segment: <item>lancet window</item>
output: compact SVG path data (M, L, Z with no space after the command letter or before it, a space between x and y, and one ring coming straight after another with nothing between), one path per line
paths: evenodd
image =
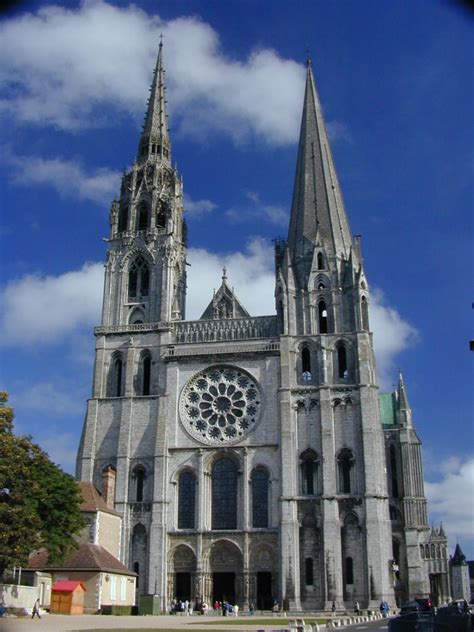
M148 265L142 256L138 256L133 262L129 270L129 283L128 292L129 300L135 300L148 297L149 291L149 277L150 277Z
M124 375L123 368L123 363L121 357L118 355L113 357L110 368L108 383L108 389L107 395L110 397L123 397L123 379Z
M264 528L268 527L268 511L269 475L262 467L254 470L251 477L252 497L252 526L255 528Z
M351 493L352 489L352 472L354 464L354 457L352 451L346 448L339 453L337 460L338 462L338 492L345 494Z
M146 474L145 468L142 465L135 467L132 473L132 483L131 490L133 495L132 497L132 501L139 502L143 502L145 494Z
M230 458L219 458L214 464L212 468L212 529L237 529L237 469L235 464Z
M178 488L178 529L195 529L195 506L196 484L196 478L194 474L188 470L186 470L180 474Z
M307 450L300 456L301 480L302 493L305 495L313 495L317 493L318 481L317 482L318 468L318 462L316 453L312 450Z
M319 333L324 334L328 333L328 313L326 304L323 300L318 303L318 315L319 329Z

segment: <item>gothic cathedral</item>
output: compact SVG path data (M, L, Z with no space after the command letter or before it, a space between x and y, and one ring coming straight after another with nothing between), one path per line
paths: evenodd
M365 608L430 594L440 602L449 596L445 533L428 527L420 442L414 429L403 377L395 394L379 394L370 323L370 292L363 265L360 239L351 235L310 62L307 74L288 239L275 241L275 315L252 317L241 304L223 274L222 283L199 320L185 321L187 232L183 214L183 183L172 163L166 111L162 45L160 46L143 130L133 168L123 175L119 200L112 202L101 326L96 328L96 354L93 385L77 459L77 479L96 483L107 503L122 515L121 560L138 574L139 594L159 594L164 608L174 598L212 602L226 599L242 607L270 608L275 600L287 610L324 610L349 608L356 600Z

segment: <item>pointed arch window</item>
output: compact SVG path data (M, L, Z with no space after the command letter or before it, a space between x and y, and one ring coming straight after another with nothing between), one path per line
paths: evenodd
M349 584L350 585L354 584L353 560L353 559L350 555L345 558L345 584Z
M301 361L302 377L303 381L311 381L312 378L311 355L310 349L305 345L301 350Z
M149 293L149 268L144 258L140 255L132 263L129 270L129 283L128 292L129 300L136 300L147 297Z
M212 468L212 529L237 529L237 468L234 462L230 459L225 457L216 460Z
M142 466L138 466L133 470L132 477L132 490L133 496L132 500L136 502L143 502L145 494L146 474L145 468Z
M317 493L318 481L318 461L316 453L312 450L309 450L301 455L300 464L301 462L301 479L302 493L305 495L314 495Z
M367 300L365 296L363 296L361 300L362 323L362 327L364 331L369 331L369 321L368 304Z
M123 232L127 230L128 226L128 206L129 205L125 204L120 206L119 214L118 229L119 232Z
M337 352L337 356L338 378L341 379L347 379L349 376L348 371L347 354L346 347L342 342L338 343L336 348Z
M317 264L318 270L323 270L325 269L324 264L324 258L322 253L320 251L317 256Z
M194 474L188 470L186 470L180 474L179 478L178 503L178 529L195 529L195 506L196 484L196 478Z
M143 230L147 230L149 226L149 209L147 204L143 202L140 205L138 211L138 215L137 230L141 231Z
M150 353L147 349L141 353L135 380L135 393L139 396L147 396L151 394L151 371L152 363Z
M123 397L123 363L121 357L117 355L118 356L113 357L110 369L108 392L109 397Z
M318 313L319 329L319 333L324 334L328 333L328 313L326 304L323 300L318 303Z
M397 465L396 452L395 446L391 445L389 450L390 456L390 461L391 483L391 490L393 498L398 498L399 494L398 477Z
M313 585L314 581L313 559L311 558L306 558L305 561L305 584L308 585Z
M268 508L269 478L268 472L261 468L253 470L251 478L252 498L252 526L255 528L264 528L268 527Z
M338 461L338 492L344 494L349 494L352 490L352 474L354 463L354 457L352 451L346 448L340 451L337 461Z

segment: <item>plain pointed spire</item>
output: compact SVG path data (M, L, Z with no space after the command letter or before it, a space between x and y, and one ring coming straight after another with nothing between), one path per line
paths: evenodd
M317 232L329 255L348 258L351 247L351 234L323 117L322 109L316 89L311 60L307 60L306 85L299 143L288 240L288 244L294 264L300 268L303 260L304 272L308 273Z
M150 90L150 95L142 133L140 139L138 155L139 160L147 157L151 155L156 155L169 159L170 155L170 142L168 128L168 120L166 110L166 88L164 78L165 73L163 63L163 43L160 39L159 49L152 82Z

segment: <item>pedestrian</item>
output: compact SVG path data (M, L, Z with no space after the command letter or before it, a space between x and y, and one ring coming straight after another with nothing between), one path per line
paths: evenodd
M252 615L254 614L255 608L253 602L251 602L249 606L249 614Z
M336 611L336 605L334 601L332 603L331 609L332 613L335 613Z
M361 614L360 613L360 609L359 602L357 601L355 601L354 606L354 610L357 615Z
M36 614L38 618L41 619L41 617L39 613L40 609L40 604L39 597L35 602L32 611L32 618L31 616L32 620Z
M239 607L236 603L233 607L233 613L236 618L238 616L239 608Z

